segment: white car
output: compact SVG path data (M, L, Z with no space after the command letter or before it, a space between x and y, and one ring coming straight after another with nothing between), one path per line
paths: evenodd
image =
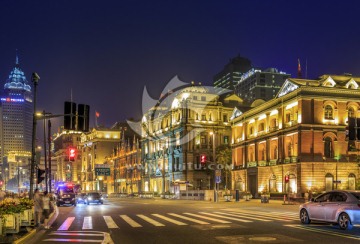
M360 224L360 191L340 190L334 190L322 194L308 202L300 205L299 212L300 210L300 219L302 224L308 224L312 221L326 222L335 224L339 224L340 229L346 230L347 229L351 229L354 224Z

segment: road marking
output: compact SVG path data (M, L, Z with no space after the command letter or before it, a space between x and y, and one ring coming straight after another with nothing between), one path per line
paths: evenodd
M59 230L68 230L73 222L75 218L76 217L68 217L64 222L58 229Z
M165 225L159 222L144 215L140 214L137 215L137 216L146 221L154 225L155 226L165 226Z
M220 223L225 223L223 224L227 223L231 223L232 222L217 219L204 216L203 216L196 214L188 213L184 213L184 214L196 217L205 219Z
M104 219L109 229L119 228L114 221L111 216L103 216Z
M316 229L312 227L309 227L301 225L285 225L283 226L294 228L306 230L314 232L323 233L329 234L330 235L342 237L351 239L360 240L360 237L352 235L346 234L340 234L332 231L319 229Z
M260 217L266 219L286 221L284 222L290 222L294 220L298 220L299 219L291 218L280 217L273 214L268 214L264 212L259 214L260 213L251 213L240 210L231 210L227 209L226 211L236 214L250 216L254 217L255 216Z
M92 221L92 217L90 216L86 216L85 218L84 216L84 220L83 224L82 229L93 229Z
M185 220L191 221L199 224L210 224L210 223L203 221L195 219L180 215L173 213L168 213L168 214L173 216L176 217L181 218Z
M141 225L126 215L120 215L121 218L131 226L136 228L137 227L142 227L142 225Z
M154 216L162 219L175 224L178 225L187 225L186 223L172 219L162 215L158 214L151 214Z
M46 239L42 241L60 242L74 242L79 243L77 242L92 243L101 243L104 241L102 240L97 240L81 239L70 239L54 238L49 238L51 239Z
M201 214L209 215L215 217L226 219L232 220L240 222L244 222L248 223L249 222L254 222L250 220L246 220L230 217L224 216L217 214L208 213L204 212L198 212Z
M233 216L235 215L236 216L245 218L250 219L261 221L266 222L271 222L271 220L258 218L256 217L247 216L243 216L238 214L234 214L221 212L216 212L214 213L219 214Z

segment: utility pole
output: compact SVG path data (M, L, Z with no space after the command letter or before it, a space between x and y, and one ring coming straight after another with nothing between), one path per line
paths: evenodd
M40 78L38 74L34 72L31 77L34 87L34 92L33 111L33 119L32 138L32 152L31 156L30 175L30 187L29 198L32 199L33 199L33 191L35 168L35 154L36 134L36 128L37 124L36 115L36 102L37 88L38 82Z
M51 171L52 173L51 168L52 165L51 160L51 122L49 118L48 121L48 157L49 161L48 174L49 183L48 181L49 188L48 188L51 193L52 187L52 176Z
M46 139L46 119L45 114L46 116L45 110L43 110L43 126L44 142L44 155L45 171L45 190L48 191L48 178L47 174L48 170L47 157L47 148L46 144L47 146Z

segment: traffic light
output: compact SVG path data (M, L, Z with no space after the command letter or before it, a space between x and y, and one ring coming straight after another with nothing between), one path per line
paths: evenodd
M79 131L88 132L89 130L89 118L90 106L88 105L82 104L78 104L78 117L77 130Z
M65 101L64 108L64 129L69 130L75 130L76 128L76 103L72 102Z
M285 175L285 183L288 183L289 181L289 175Z
M37 174L37 184L39 184L45 179L45 175L43 174L45 174L45 170L38 169Z
M207 155L203 154L201 155L200 156L200 160L201 164L206 164L206 156Z
M0 187L4 186L3 185L3 181L1 179L0 183Z
M76 153L76 149L71 147L69 149L69 161L75 161Z

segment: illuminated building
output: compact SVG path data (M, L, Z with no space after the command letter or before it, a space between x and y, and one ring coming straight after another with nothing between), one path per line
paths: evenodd
M216 147L222 144L230 144L231 128L229 120L235 106L242 105L242 100L234 94L226 97L221 97L207 87L192 84L192 85L167 94L159 100L157 104L148 111L142 118L142 142L143 184L143 191L148 192L152 192L160 194L166 192L179 194L179 190L183 190L183 186L177 184L177 182L188 183L189 189L197 189L202 190L213 189L214 171L206 167L214 162L212 150L214 142ZM202 163L202 155L207 159ZM213 137L210 133L215 133Z
M141 150L138 137L136 137L135 132L132 131L127 123L117 123L120 125L122 138L120 142L114 151L112 155L108 158L109 164L112 164L114 166L112 174L115 176L112 184L114 188L114 192L119 193L124 193L128 194L139 193L141 190L141 178L142 174L141 159Z
M235 93L245 101L251 103L257 99L261 99L265 101L275 98L286 79L290 77L290 74L286 74L285 72L279 71L275 68L269 68L264 70L252 68L241 76L239 80L235 86Z
M81 157L80 138L82 132L78 131L68 130L61 128L61 131L54 136L53 141L54 148L54 152L52 156L52 162L56 162L55 168L52 164L52 174L56 182L70 182L76 184L81 184L81 168L82 164ZM75 156L73 160L69 158L70 149L74 149Z
M242 57L241 58L239 54L237 57L230 59L229 63L227 63L221 71L214 76L213 81L214 87L224 88L230 90L234 90L234 86L238 83L242 75L246 72L251 69L251 61L246 58Z
M255 101L252 109L245 112L239 110L234 112L232 123L232 141L234 170L232 172L232 188L250 192L255 196L263 192L295 193L302 197L307 191L318 192L334 189L359 189L359 154L360 145L358 140L350 141L347 138L348 117L360 117L360 77L329 75L323 75L317 80L296 79L288 78L275 98L267 102Z
M22 154L25 152L31 152L32 138L32 121L33 111L31 87L26 79L24 72L19 67L18 57L16 55L16 62L14 67L4 85L4 88L0 97L0 162L5 162L9 152L18 152Z
M108 162L108 157L113 154L114 151L117 147L120 141L120 135L121 131L117 128L108 128L98 127L93 129L89 132L85 132L81 134L80 144L81 162L82 160L81 169L81 181L83 191L98 191L103 192L112 193L113 191L114 176L112 172L114 171L114 166ZM110 175L109 176L103 175L96 175L96 168L98 168L102 166L105 170L110 169Z

